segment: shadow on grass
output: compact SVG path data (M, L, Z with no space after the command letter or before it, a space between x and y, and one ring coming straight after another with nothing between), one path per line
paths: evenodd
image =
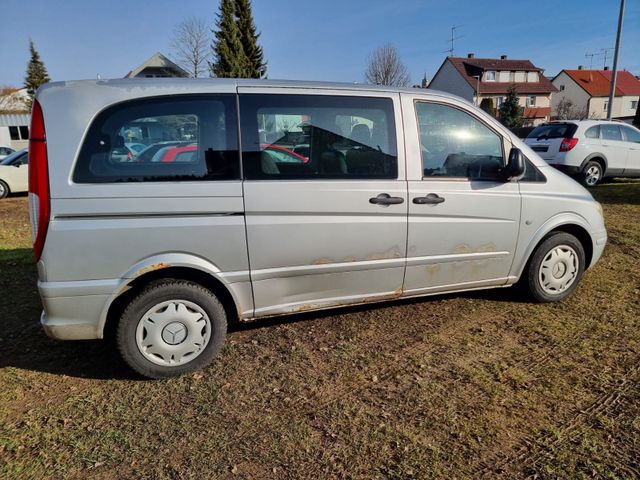
M595 187L589 190L596 200L604 204L613 204L640 205L640 180L634 179L629 179L616 178L612 179L607 179L602 183Z
M0 368L11 367L54 374L99 379L133 379L138 378L127 367L118 355L112 343L104 341L59 341L48 338L40 325L40 316L42 308L36 284L37 278L32 249L14 249L12 250L0 250L0 317L1 321L0 340Z
M0 305L0 317L2 321L2 332L0 336L0 368L10 367L67 376L98 379L121 379L134 380L140 378L128 368L121 359L113 342L108 340L84 341L60 341L48 338L40 325L41 304L36 285L36 273L31 249L15 249L11 250L0 250L0 289L3 299ZM305 322L345 314L350 314L388 307L399 307L426 302L442 301L453 296L460 296L495 301L517 302L526 300L519 295L517 289L498 289L406 299L394 300L334 308L320 311L300 313L264 319L247 323L233 322L229 327L229 333L259 329L282 324Z

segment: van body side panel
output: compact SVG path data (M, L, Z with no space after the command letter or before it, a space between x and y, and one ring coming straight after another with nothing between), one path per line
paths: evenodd
M246 216L256 316L310 309L328 304L356 303L370 296L399 296L402 288L405 264L406 242L406 190L404 182L292 182L245 182ZM382 207L370 204L369 200L382 192L405 199L404 204Z

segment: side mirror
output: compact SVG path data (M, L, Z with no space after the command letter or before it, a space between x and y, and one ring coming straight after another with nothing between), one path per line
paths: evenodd
M524 175L525 171L525 160L523 155L520 149L513 147L510 151L507 165L504 170L504 176L506 180L518 180Z

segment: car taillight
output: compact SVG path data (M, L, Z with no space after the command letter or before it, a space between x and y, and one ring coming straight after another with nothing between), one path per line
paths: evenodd
M566 138L562 140L560 147L560 152L565 152L569 151L573 148L575 147L578 142L578 138Z
M133 160L133 156L131 152L128 152L127 155L127 161L129 161L129 162Z
M42 111L39 103L34 100L32 112L28 154L29 174L29 207L33 244L36 261L40 260L48 227L50 214L50 199L48 171L47 145Z

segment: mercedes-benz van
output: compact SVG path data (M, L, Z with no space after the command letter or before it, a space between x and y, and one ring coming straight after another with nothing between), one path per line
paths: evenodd
M29 157L29 200L40 293L44 307L41 321L49 336L67 340L104 338L112 331L124 360L137 372L151 378L171 377L209 364L221 347L229 322L361 303L512 285L520 280L537 302L564 300L575 289L585 270L600 258L607 238L601 207L581 185L547 165L537 154L490 116L460 98L434 91L340 84L214 79L134 79L51 83L38 90L33 108Z

